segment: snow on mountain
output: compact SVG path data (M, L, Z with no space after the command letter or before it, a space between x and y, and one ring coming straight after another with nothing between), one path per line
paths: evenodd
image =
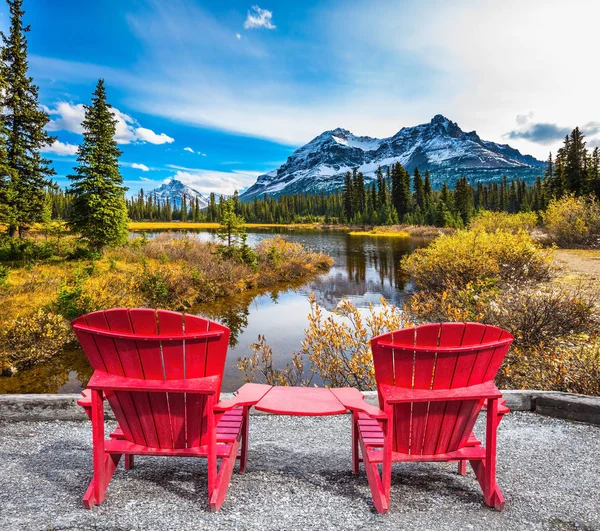
M200 208L205 208L208 204L208 200L205 196L195 189L174 178L167 183L162 184L159 188L147 192L147 195L153 197L162 205L166 204L167 199L173 208L180 208L184 197L185 197L188 205L194 205L197 197Z
M266 194L330 191L341 187L346 172L356 168L363 172L367 181L372 180L378 167L384 168L399 161L410 173L418 166L421 171L430 170L434 187L439 187L445 179L451 186L459 176L465 175L473 182L477 180L487 181L498 179L504 174L531 179L540 173L540 168L544 163L509 146L483 140L474 132L465 132L454 122L438 114L429 123L403 128L392 137L381 139L354 135L350 131L339 128L323 133L293 153L279 169L259 176L255 184L240 196L245 199Z

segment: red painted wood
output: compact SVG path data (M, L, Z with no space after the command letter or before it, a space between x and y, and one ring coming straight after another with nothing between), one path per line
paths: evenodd
M169 393L168 397L170 422L173 441L173 448L186 448L186 418L185 395ZM161 342L165 375L166 380L176 380L183 379L185 374L184 343L181 339L176 341ZM175 312L158 310L157 314L160 334L168 336L183 335L183 314Z
M445 390L439 389L430 390L424 389L408 389L383 385L381 386L383 395L386 402L390 403L419 402L458 401L491 398L500 398L502 395L492 380L478 385L469 387L455 388Z
M130 395L141 426L145 442L148 446L157 447L159 444L151 408L149 396L147 393L131 393ZM114 338L114 344L122 366L124 375L129 378L143 379L144 375L136 342L131 340L120 339ZM133 330L127 309L113 309L105 312L105 317L108 325L113 332L121 332L132 333Z
M431 389L436 358L436 351L424 351L414 350L415 360L413 386L414 390L427 390ZM429 403L414 403L412 409L410 449L410 453L414 453L421 454L424 446L426 429L428 421ZM421 348L436 347L439 341L440 329L440 324L421 325L415 329L416 335L415 348Z
M346 412L346 408L329 389L321 388L299 387L273 387L270 391L263 396L256 404L255 409L262 411L278 414L304 416L319 416L343 414Z
M422 346L423 347L415 347L411 349L414 352L419 352L424 353L429 352L433 353L450 352L460 352L472 350L472 345L465 345L467 346L449 347L444 347L442 346L434 348ZM408 345L395 341L384 341L379 345L384 348L399 349L406 349ZM499 343L494 341L480 346L478 344L478 348L488 348L491 346L499 346L499 344L510 344L513 340L508 338ZM421 325L424 326L433 326L437 327L440 325Z
M202 439L203 427L206 431L207 423L205 405L206 396L200 395L188 395L186 399L188 406L188 413L186 417L186 426L188 447L194 447L202 444ZM185 374L186 378L197 378L206 376L206 361L209 345L209 341L186 342L185 357ZM184 315L184 328L187 334L209 334L210 321L206 319L196 316Z
M242 406L250 406L254 405L262 399L273 387L265 384L246 383L236 392L233 398L219 402L215 407L216 411L221 410L225 411Z
M218 508L223 502L240 444L244 437L244 449L239 457L245 467L248 428L247 413L240 408L220 413L218 420L213 412L220 390L230 331L226 327L199 317L148 309L115 309L90 314L74 321L73 326L95 370L88 387L91 399L84 395L79 402L91 415L94 437L94 478L83 501L89 507L104 500L106 488L121 455L126 454L126 468L132 467L134 455L162 455L208 457L209 495L212 509ZM104 441L102 400L105 395L118 419L118 426L109 439ZM217 472L217 459L221 466Z
M365 413L372 417L372 418L383 419L387 418L385 413L375 406L369 404L365 401L364 396L358 389L352 388L329 388L330 391L344 407L348 410Z
M134 401L131 393L126 391L122 392L114 392L110 391L106 393L108 401L116 416L125 431L127 431L132 440L139 444L147 445L143 429L136 411ZM124 376L124 370L114 340L108 337L94 336L96 344L104 360L107 372L119 376ZM109 328L105 312L95 312L87 316L87 322L94 326Z
M127 333L123 331L117 331L78 324L74 321L73 326L74 330L93 334L97 336L109 337L115 339L122 339L140 341L159 341L163 342L178 341L188 341L214 338L218 338L223 335L223 331L218 331L202 333L194 333L186 334L181 332L169 334L141 334ZM114 311L127 311L124 309L113 309L105 312ZM165 312L163 309L158 312ZM179 315L181 319L181 314L177 314Z
M217 376L176 380L143 380L110 374L100 371L95 371L89 381L87 388L92 389L123 390L127 389L133 392L156 392L181 394L186 393L199 393L207 395L215 395L219 384L219 377Z
M501 395L494 385L493 380L512 341L512 336L501 329L476 323L444 323L440 325L427 325L382 335L371 341L380 404L390 408L393 429L383 431L375 419L369 421L359 415L356 424L357 436L363 456L376 506L381 504L375 497L385 495L390 483L386 457L391 447L391 461L459 461L459 472L463 472L466 459L471 462L489 505L499 508L505 503L495 481L495 452L483 447L471 430L486 399L496 404L494 413L489 414L488 432L495 432L501 415L497 404ZM382 477L378 479L373 463L382 463ZM488 435L488 439L495 448L495 438ZM494 460L494 466L487 466L487 460Z
M414 352L403 349L393 349L392 352L394 368L394 385L408 388L412 387L413 381ZM412 411L412 404L403 404L395 407L394 417L396 421L393 428L395 433L392 448L396 451L409 451L410 445L410 424L401 420L405 418L410 419ZM407 345L414 345L415 337L415 328L397 331L392 334L393 342L405 343Z
M168 405L166 393L150 393L149 398L152 410L152 414L159 443L159 448L173 448ZM165 380L160 341L140 341L136 342L145 378L149 380ZM143 335L157 335L159 331L155 309L131 309L129 315L135 333Z

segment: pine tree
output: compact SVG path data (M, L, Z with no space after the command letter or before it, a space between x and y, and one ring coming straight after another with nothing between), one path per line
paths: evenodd
M78 165L75 169L75 175L68 176L72 183L69 190L73 197L69 226L86 240L98 251L105 245L121 243L127 239L127 230L128 216L124 196L126 189L119 171L118 159L121 154L114 139L116 120L106 99L104 81L100 78L92 99L92 105L85 105L85 117L82 125L84 130L83 141L78 150Z
M6 135L6 161L7 171L2 172L3 177L0 183L4 190L4 219L8 221L8 234L13 237L18 229L20 237L32 223L40 221L45 199L45 188L52 185L50 177L56 173L50 166L50 161L42 157L40 153L41 148L54 142L55 138L49 135L44 129L50 118L38 105L38 88L28 75L27 46L26 34L31 28L23 25L22 0L7 0L11 17L10 31L8 36L0 32L3 43L2 55L4 84L0 99Z
M220 219L220 225L217 231L217 237L222 240L227 242L228 247L230 247L236 243L237 239L245 234L245 220L235 213L235 204L233 199L227 199L222 204L222 211Z
M349 171L345 176L343 189L342 194L344 210L344 216L346 221L351 222L354 214L354 195L352 177Z
M419 170L418 167L416 167L413 174L415 195L415 202L416 206L422 210L424 206L425 202L425 196L424 183Z
M566 161L564 171L564 176L568 191L572 192L577 195L581 195L587 192L587 173L586 168L587 152L585 146L584 136L577 126L571 134L568 146L565 146L566 156Z

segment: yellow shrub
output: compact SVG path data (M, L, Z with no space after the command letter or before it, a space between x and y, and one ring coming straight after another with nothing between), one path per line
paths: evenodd
M62 351L64 346L75 339L74 335L68 323L62 316L40 309L35 314L19 318L2 334L0 356L0 373L7 370L13 372L46 360Z
M469 225L469 229L481 229L490 232L495 232L498 230L503 230L513 232L525 231L530 232L535 229L538 222L538 215L533 212L511 214L504 212L480 211L477 216L472 219Z
M363 317L358 309L349 301L344 299L339 303L332 316L325 319L313 293L309 299L311 306L311 312L308 316L309 328L305 330L305 339L301 342L302 350L298 353L294 354L292 364L280 370L272 368L272 352L264 337L259 338L259 343L252 345L253 355L249 358L238 358L238 368L245 373L245 381L257 381L261 379L273 385L310 385L315 375L320 377L324 385L331 387L340 387L349 386L364 390L375 389L375 377L369 340L377 335L411 325L405 313L397 307L388 305L385 300L381 298L382 308L376 309L370 305L368 316ZM308 370L310 377L304 378L305 358L310 363Z
M481 229L460 230L451 235L442 235L432 242L428 247L419 249L404 259L402 263L403 268L410 274L419 288L427 291L442 292L449 289L463 289L470 283L488 279L506 282L540 281L549 279L552 259L551 251L542 249L525 231L515 233L500 229L492 233Z
M575 197L571 194L558 199L552 199L544 215L544 225L557 244L561 246L580 245L595 243L600 235L600 206L594 196L584 197Z

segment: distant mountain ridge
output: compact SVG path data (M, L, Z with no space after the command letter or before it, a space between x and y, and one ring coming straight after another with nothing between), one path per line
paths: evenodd
M167 203L167 199L172 207L176 209L180 209L185 196L188 206L194 206L197 197L200 208L205 208L208 204L208 199L201 193L197 190L174 178L167 183L164 183L158 188L148 191L146 195L154 197L162 206Z
M257 181L241 195L242 200L262 195L330 191L341 188L345 173L356 167L364 173L366 181L372 180L378 167L384 168L399 161L410 173L418 166L421 171L430 170L434 187L439 188L445 179L452 186L458 177L466 175L470 181L479 180L486 181L498 179L505 174L511 177L517 175L531 181L539 172L544 163L529 155L525 155L508 145L482 140L475 131L465 132L455 123L438 113L429 123L403 128L392 137L380 139L364 136L358 136L342 128L326 131L293 153L281 167L258 177Z

